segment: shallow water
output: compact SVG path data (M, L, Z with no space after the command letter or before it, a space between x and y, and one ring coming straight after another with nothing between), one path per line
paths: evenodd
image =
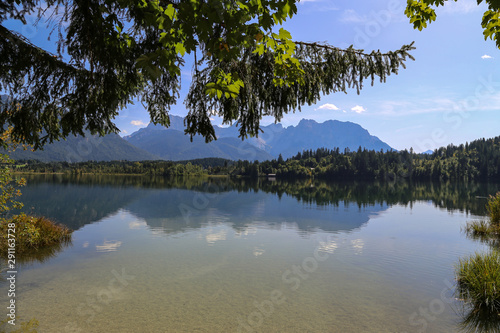
M279 196L272 190L224 185L205 184L189 189L176 186L141 186L60 182L33 182L24 192L26 200L35 212L37 202L49 201L52 196L60 199L39 210L63 222L66 216L75 229L72 245L42 263L25 264L19 270L17 285L18 314L24 321L35 317L40 321L39 332L455 332L461 320L460 302L453 298L454 266L460 257L488 247L466 238L460 229L479 212L458 205L442 204L440 196L427 200L417 199L408 201L379 198L362 200L344 193L345 200L306 200L290 189ZM472 196L486 195L497 187L472 187ZM451 195L448 187L436 192ZM6 305L6 292L2 292L0 300ZM376 183L368 191L376 191ZM325 188L336 186L321 184Z

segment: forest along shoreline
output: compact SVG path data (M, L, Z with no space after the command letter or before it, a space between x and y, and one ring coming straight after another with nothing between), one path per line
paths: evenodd
M307 150L285 160L281 155L276 159L265 161L235 161L219 158L208 158L185 161L104 161L100 162L92 161L74 163L62 162L16 161L12 171L21 174L103 174L126 175L183 176L221 176L257 178L262 177L271 177L291 179L304 179L311 178L329 180L393 180L400 179L444 181L485 181L500 182L500 136L492 139L482 139L457 146L451 145L437 149L431 154L418 154L412 151L374 151L360 148L356 151L328 149Z

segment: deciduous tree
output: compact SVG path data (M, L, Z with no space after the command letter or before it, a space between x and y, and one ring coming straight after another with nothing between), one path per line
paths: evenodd
M415 29L421 30L427 27L428 23L435 21L437 17L436 12L436 7L443 6L449 1L456 2L460 0L407 0L407 6L405 13L410 19L410 23L412 23ZM481 23L485 40L489 38L496 41L496 46L500 48L500 1L496 0L477 0L478 5L484 3L487 5L487 9L484 13Z

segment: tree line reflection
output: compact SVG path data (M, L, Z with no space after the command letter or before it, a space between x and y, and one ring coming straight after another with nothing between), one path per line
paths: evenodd
M126 176L102 176L83 175L72 177L58 175L28 176L28 186L24 188L22 200L26 210L55 219L75 230L112 214L121 209L133 210L146 217L155 214L167 214L172 218L182 215L181 203L185 205L191 214L213 207L230 207L247 203L253 200L262 200L262 195L275 195L279 201L284 197L294 198L298 203L315 206L336 207L356 206L360 209L373 206L385 207L398 204L411 207L418 201L432 202L435 207L480 216L486 215L485 204L488 196L497 192L500 188L499 184L483 183L423 182L327 182L315 180L304 180L290 181L259 179L201 178L177 178ZM195 195L208 198L209 203L200 208L192 202ZM229 193L255 193L259 196L245 196L243 202Z

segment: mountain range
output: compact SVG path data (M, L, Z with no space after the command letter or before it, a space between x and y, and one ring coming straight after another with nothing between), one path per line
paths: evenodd
M258 138L250 141L270 153L274 157L278 157L280 153L285 159L291 157L304 150L315 150L319 148L327 148L331 149L336 148L343 150L347 148L351 150L357 150L360 146L369 150L383 151L392 150L390 146L375 136L370 135L368 131L359 125L351 122L343 122L335 120L330 120L320 123L313 120L302 119L297 126L290 126L285 128L280 124L274 124L263 127L264 133Z
M319 123L313 120L302 119L297 126L284 127L280 124L273 124L262 127L263 132L259 136L242 140L238 138L239 132L235 125L227 127L214 126L215 132L218 139L207 144L202 136L195 136L191 142L190 137L184 134L184 118L177 116L171 116L171 124L169 128L151 124L123 138L116 134L112 134L102 137L94 136L89 133L84 137L80 136L70 136L65 140L46 145L43 151L32 151L19 149L8 154L15 160L24 160L35 159L45 162L56 161L79 162L92 160L97 161L126 160L132 161L149 160L171 160L175 161L214 157L236 160L257 160L261 161L276 158L281 154L283 158L288 158L304 150L315 150L319 148L335 148L357 150L360 146L370 150L392 150L390 146L374 136L370 135L368 131L356 123L331 120Z
M44 146L43 150L32 151L19 148L7 154L14 160L39 160L43 162L60 161L73 162L96 161L129 160L127 161L158 160L160 158L129 143L117 134L111 134L101 137L87 133L85 137L70 135L64 140L58 141Z
M171 116L171 124L169 128L151 124L123 138L133 145L165 159L174 160L191 159L205 157L221 157L236 160L240 159L253 160L264 160L276 158L281 154L283 158L289 158L304 150L315 150L319 148L335 148L357 150L360 146L369 150L392 150L390 146L374 136L370 135L368 131L356 123L331 120L319 123L313 120L302 119L297 126L284 127L280 124L273 124L261 127L263 131L258 138L248 138L243 141L238 137L239 133L238 129L235 125L228 127L214 126L215 132L218 139L206 145L204 139L198 136L194 137L193 143L189 143L189 137L184 134L184 122L182 117Z
M264 150L254 146L247 141L243 141L235 136L227 136L221 137L207 144L202 136L194 136L192 143L189 136L184 134L184 126L182 117L171 116L171 126L167 128L158 125L150 124L145 128L139 130L123 138L133 145L148 152L156 155L163 159L177 161L212 157L216 157L234 160L257 160L262 161L271 159L274 157Z

